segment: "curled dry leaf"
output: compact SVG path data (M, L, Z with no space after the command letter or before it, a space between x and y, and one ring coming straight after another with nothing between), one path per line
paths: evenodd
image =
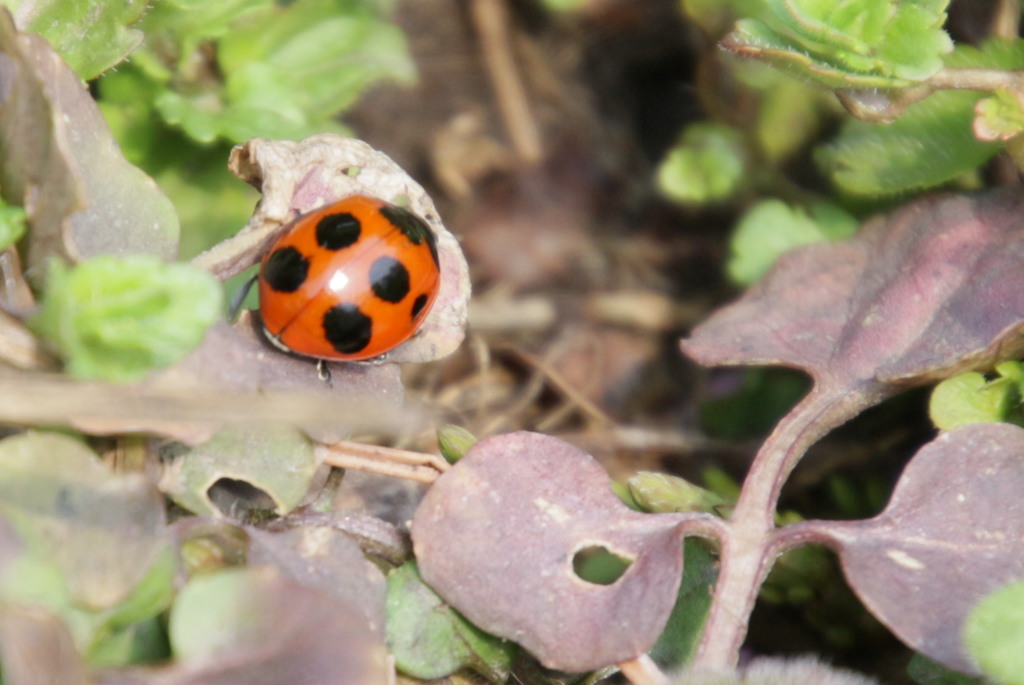
M193 263L225 279L258 262L280 229L298 215L353 195L367 195L408 207L425 221L436 235L441 269L441 285L437 299L418 334L388 354L389 361L402 362L430 361L450 354L461 342L464 336L470 290L467 264L456 239L444 227L432 202L423 189L390 158L361 141L332 134L319 134L298 142L254 139L234 148L229 165L235 174L261 190L263 197L249 223L233 238L198 256Z
M962 626L971 609L990 592L1024 577L1024 503L1020 500L1024 485L1024 429L1007 424L980 424L963 427L942 435L918 452L904 471L884 512L872 520L812 524L838 552L848 581L867 606L907 644L935 660L960 671L977 672L962 643Z
M636 657L654 645L672 609L682 572L682 515L645 515L630 510L613 494L607 474L592 457L559 440L527 431L482 439L429 489L413 521L414 548L422 576L442 597L484 631L521 643L547 667L576 672L593 670ZM588 583L575 574L573 562L578 551L599 546L632 563L622 576L610 586Z
M32 229L27 240L28 268L38 267L47 257L56 256L75 262L100 254L150 253L170 260L177 251L178 221L172 205L148 176L124 159L93 98L78 78L43 38L18 32L7 9L0 9L0 147L5 152L0 159L0 187L7 202L24 206Z
M965 370L987 367L1024 349L1024 230L1019 219L1024 209L1024 198L1016 188L971 196L938 196L919 201L865 224L855 238L841 242L808 246L783 255L767 276L736 302L716 312L683 343L684 351L702 364L782 364L804 369L820 384L837 390L860 388L871 394L889 394L898 386L919 385Z

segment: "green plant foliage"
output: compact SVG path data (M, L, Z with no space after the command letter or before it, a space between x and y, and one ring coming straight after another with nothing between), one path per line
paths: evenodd
M632 499L642 510L655 513L694 511L720 514L726 507L731 507L734 501L725 498L716 493L696 485L679 477L661 473L644 471L637 473L628 480L628 489Z
M438 445L442 455L449 463L454 463L463 457L477 441L476 437L465 428L455 425L448 424L438 428L437 433Z
M146 0L0 0L0 4L13 10L18 27L24 31L38 34L47 39L54 49L82 80L89 80L124 60L143 41L143 32L130 27L139 20L147 6Z
M884 126L851 119L833 142L820 150L818 160L840 187L855 193L873 195L885 195L936 186L973 170L1001 149L997 143L978 140L972 133L975 116L974 108L982 94L969 91L940 91L911 106L893 123ZM980 47L960 46L945 59L949 67L985 68L1011 70L1024 68L1024 43L992 40Z
M710 435L728 440L742 440L767 435L771 428L806 392L809 386L808 380L800 373L784 369L751 369L737 372L738 385L733 392L709 399L700 405L701 423ZM718 492L722 491L708 483L709 488Z
M657 183L662 192L670 198L681 203L702 204L725 200L736 192L743 179L746 157L741 134L732 128L714 123L703 122L689 126L678 143L661 163L657 172Z
M849 120L837 138L819 151L818 160L839 186L854 193L870 195L885 195L936 186L972 170L1000 150L998 144L979 141L971 135L974 106L980 95L967 91L941 91L910 107L901 117L891 124L884 126L859 120Z
M0 199L0 251L14 244L23 237L26 231L26 214L23 208L16 206L9 206Z
M948 0L923 0L919 2L902 2L898 0L766 0L767 11L757 17L738 22L735 31L726 38L726 46L740 53L764 59L801 77L814 79L831 87L900 87L928 78L943 66L942 56L953 48L952 41L942 28L945 22Z
M100 256L70 268L57 261L51 262L40 312L33 321L35 328L60 351L72 376L113 381L138 381L153 370L175 363L199 343L208 327L220 317L222 296L219 283L209 274L186 264L169 264L149 255L134 255L126 257Z
M981 99L977 102L975 110L976 114L974 129L977 137L983 140L1007 140L1024 132L1024 103L1018 95L1006 88L1001 88L996 90L993 96Z
M711 605L712 591L717 578L718 566L717 558L702 540L688 539L684 543L684 568L676 602L667 622L664 631L650 652L651 657L662 667L676 669L690 662L695 655Z
M964 627L964 641L974 660L989 675L997 681L1006 685L1024 685L1024 582L1017 582L992 593L981 602L968 617Z
M133 60L131 79L143 76L158 86L141 90L152 95L152 105L168 125L179 127L194 141L208 144L219 137L235 143L252 137L299 138L318 132L342 130L333 117L349 106L366 86L382 77L410 81L414 74L402 32L365 6L345 0L302 0L282 6L265 0L236 0L227 3L193 2L167 2L157 5L141 23L150 40ZM215 40L215 57L200 49Z
M731 253L726 265L728 275L735 282L742 285L749 285L759 280L768 270L781 254L798 246L829 240L839 240L852 236L859 224L856 219L834 205L823 203L814 204L808 210L787 204L777 199L769 199L760 202L745 213L736 226L730 242Z
M421 578L415 562L409 562L389 573L388 579L387 606L387 624L388 640L398 668L406 674L426 680L444 677L463 668L470 668L481 674L490 682L506 682L517 648L514 644L492 636L475 627L442 600Z
M1006 362L995 366L996 379L988 379L980 373L969 372L944 380L935 387L930 398L929 413L934 424L941 430L952 430L957 427L971 424L1003 421L1024 425L1024 412L1021 405L1022 391L1024 384L1024 365L1019 362Z

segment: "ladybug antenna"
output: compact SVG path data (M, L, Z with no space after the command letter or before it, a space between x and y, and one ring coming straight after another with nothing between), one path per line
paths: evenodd
M247 280L243 284L236 292L233 296L230 302L228 314L228 321L234 321L237 317L245 299L249 293L253 285L258 280L258 275L254 275Z

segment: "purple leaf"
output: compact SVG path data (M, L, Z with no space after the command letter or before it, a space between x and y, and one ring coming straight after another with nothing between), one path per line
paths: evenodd
M448 602L484 631L521 643L547 667L576 672L592 670L636 657L653 646L671 611L682 572L682 515L640 514L629 509L613 494L607 474L590 456L560 440L534 433L518 432L482 439L428 491L413 520L414 549L423 578ZM588 583L574 573L574 555L589 547L601 547L633 563L611 586Z
M839 388L870 387L922 384L965 370L988 366L1022 349L1021 332L1024 310L1024 232L1019 219L1024 209L1024 197L1016 190L973 196L937 196L914 203L867 223L853 240L813 245L785 254L766 277L733 304L722 309L697 328L683 344L684 351L702 364L781 364L806 369L818 382Z
M1006 424L977 424L945 433L918 452L904 471L884 512L872 520L834 523L810 522L837 549L848 581L870 610L907 644L935 660L960 671L978 672L963 648L961 636L963 621L978 601L997 588L1024 577L1024 502L1024 429Z
M125 160L87 88L42 37L17 32L9 13L4 9L0 13L0 147L5 151L0 160L0 187L7 202L24 206L32 229L28 237L27 254L30 269L52 255L75 262L100 254L148 253L171 259L177 251L178 221L172 205L148 176Z

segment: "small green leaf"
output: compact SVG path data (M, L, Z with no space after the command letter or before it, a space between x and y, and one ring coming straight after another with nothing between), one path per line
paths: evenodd
M992 593L979 603L968 617L964 626L964 641L973 659L989 676L1006 685L1024 685L1024 580L1002 588Z
M736 283L748 285L760 280L781 254L798 246L829 240L840 240L853 236L858 225L857 220L836 206L824 203L814 204L808 212L799 207L792 207L779 200L769 199L759 203L746 212L737 225L730 242L731 254L727 264L727 270L730 277Z
M150 255L132 255L127 257L99 256L70 268L56 261L51 262L41 309L33 323L39 332L56 346L66 361L69 373L80 378L96 378L113 381L138 381L155 369L168 366L179 360L200 342L207 328L221 316L221 291L219 283L209 274L186 264L168 264Z
M717 513L724 507L734 504L717 494L693 484L679 477L655 472L640 472L628 479L628 487L633 500L645 511L656 513L679 512L700 512Z
M23 208L16 206L8 206L0 199L0 250L6 249L17 242L24 236L26 229L26 213Z
M988 381L981 373L969 372L944 380L935 387L930 398L929 411L933 423L941 430L952 430L960 426L981 423L1008 421L1016 423L1021 423L1021 379L1024 367L1020 362L1006 362L995 367L999 377Z
M679 142L662 162L657 170L657 183L662 192L671 199L683 203L701 204L725 200L736 192L743 180L746 157L741 134L733 129L713 123L698 123L688 127Z
M143 40L142 32L134 28L127 28L137 22L147 7L147 0L36 0L30 3L17 0L0 0L0 5L5 5L14 11L16 23L23 31L42 35L83 81L90 80L125 59Z
M449 424L441 427L437 430L438 445L442 455L449 463L454 463L463 457L473 445L477 442L477 438L465 428Z
M1020 95L1008 89L1002 88L996 90L994 95L978 101L975 108L974 132L979 139L987 141L1008 140L1024 132L1024 103Z
M802 78L812 78L830 87L901 87L928 78L943 66L942 56L952 50L954 44L942 28L945 21L947 0L925 3L910 3L897 0L850 0L823 2L815 0L768 0L766 4L771 13L737 22L736 29L724 39L723 45L740 54L765 60Z
M819 152L818 160L840 186L855 193L871 195L886 195L914 189L932 187L951 180L983 163L1000 149L1000 145L979 141L971 133L975 104L980 95L967 91L941 91L909 107L901 117L891 124L882 126L858 120L850 120L835 140Z
M416 562L409 562L389 573L388 579L387 610L387 629L390 645L398 668L403 672L414 677L426 680L442 678L464 667L472 668L492 682L503 682L507 679L517 646L488 634L475 627L448 605L421 580Z

